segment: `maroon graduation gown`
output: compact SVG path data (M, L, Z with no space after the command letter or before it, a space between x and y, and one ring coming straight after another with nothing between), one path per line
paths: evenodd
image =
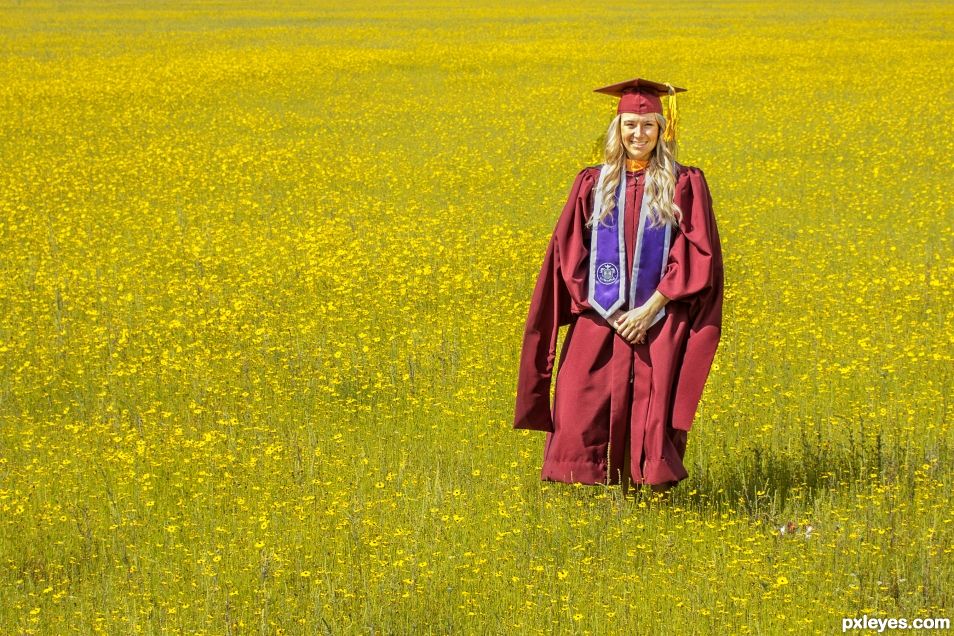
M571 483L620 484L625 447L628 443L632 482L656 484L685 479L688 474L682 462L687 440L720 338L724 273L720 242L707 183L700 168L679 165L674 197L683 212L683 221L673 232L667 266L657 290L669 299L665 317L648 330L644 344L629 344L588 302L590 228L584 227L593 210L593 195L601 166L587 167L578 174L549 243L531 301L523 339L517 388L514 428L546 431L541 479ZM637 221L643 193L644 170L628 173L624 231L627 254L627 290L631 273ZM559 327L569 325L562 348L551 410L550 384Z

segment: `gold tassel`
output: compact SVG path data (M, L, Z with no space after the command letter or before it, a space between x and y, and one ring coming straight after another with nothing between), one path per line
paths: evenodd
M676 100L676 94L674 89L671 84L667 83L665 84L669 87L668 104L667 126L664 135L664 139L671 142L676 139L676 134L678 114Z

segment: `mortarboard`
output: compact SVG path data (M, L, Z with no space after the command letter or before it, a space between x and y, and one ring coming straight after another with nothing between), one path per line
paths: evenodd
M687 89L676 87L666 83L660 83L640 78L625 81L593 90L620 98L617 107L617 114L626 113L635 113L639 114L658 113L663 114L667 120L667 126L664 135L664 139L671 141L675 139L676 121L677 116L675 94L679 92L686 92ZM664 115L661 99L664 96L669 96L669 113Z

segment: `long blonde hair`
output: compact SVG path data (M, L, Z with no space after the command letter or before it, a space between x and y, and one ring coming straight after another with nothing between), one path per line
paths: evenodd
M677 147L675 140L669 141L664 139L667 121L661 113L654 113L659 131L656 144L645 172L643 196L649 196L648 203L652 227L660 227L666 223L678 226L682 219L682 211L674 201L674 194L676 178L676 163L675 158ZM606 140L603 149L603 164L610 168L603 184L602 208L599 218L591 217L587 223L587 227L593 227L594 223L600 222L610 214L616 203L616 192L619 185L621 170L625 169L626 153L622 142L621 123L621 114L617 114L610 124L606 134L600 138Z

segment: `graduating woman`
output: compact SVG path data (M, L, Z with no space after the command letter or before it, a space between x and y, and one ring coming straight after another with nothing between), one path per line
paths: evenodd
M622 485L625 493L631 481L663 492L689 475L683 463L687 440L721 335L723 268L720 243L708 187L702 170L675 162L675 94L686 90L638 78L595 90L619 98L617 113L606 134L604 163L579 171L551 238L532 297L523 338L513 428L546 431L541 479L571 483ZM552 409L550 403L550 386L559 326L568 325L559 361ZM667 96L670 117L663 117L662 97Z

